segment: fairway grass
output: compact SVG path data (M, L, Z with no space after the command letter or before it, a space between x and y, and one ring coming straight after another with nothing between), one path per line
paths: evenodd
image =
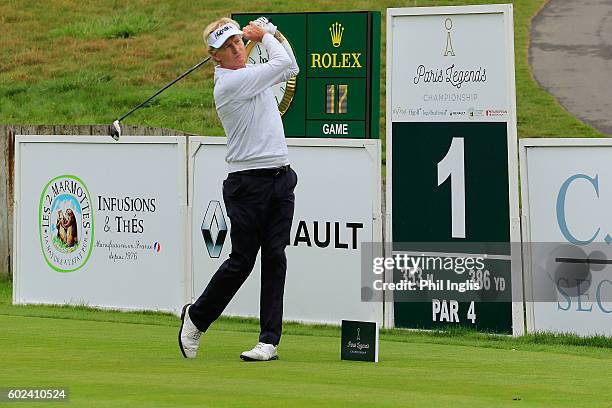
M195 360L185 360L177 347L179 320L176 316L158 313L128 313L96 310L84 307L14 306L10 304L10 282L0 282L0 387L68 387L70 403L46 403L41 406L111 407L336 407L612 407L612 349L608 338L593 346L538 344L534 336L515 339L504 336L488 336L471 332L435 333L386 330L381 335L379 364L340 361L339 328L331 326L311 326L288 322L279 350L280 360L266 363L244 363L238 356L257 342L258 324L254 319L220 319L202 338L201 352ZM564 339L549 335L540 338L541 343L554 343ZM564 342L580 340L568 336ZM14 406L42 405L21 403Z
M1 385L9 387L65 387L69 389L70 406L100 407L199 406L272 407L277 406L428 407L508 407L522 406L545 407L609 407L612 400L612 356L609 351L604 353L587 350L581 355L556 352L485 348L455 345L382 341L379 364L339 361L339 339L335 337L291 335L283 336L279 361L266 363L243 363L238 358L241 351L251 347L257 341L257 333L212 329L203 338L200 355L194 360L183 359L176 345L177 327L154 325L1 315L0 322L4 332L0 337Z

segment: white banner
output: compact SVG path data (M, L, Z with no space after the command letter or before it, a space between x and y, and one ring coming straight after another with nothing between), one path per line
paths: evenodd
M114 308L178 311L188 296L186 269L186 144L182 137L124 137L118 143L105 136L17 136L15 146L15 186L14 303L70 304Z
M299 177L295 191L296 203L290 246L286 249L288 264L285 290L284 319L339 324L342 319L382 322L383 315L382 302L361 302L361 242L382 242L380 167L380 140L288 139L290 163ZM193 286L193 295L196 299L204 289L212 276L231 251L229 232L231 225L222 199L222 182L227 175L225 138L208 138L190 137L190 200ZM225 311L226 315L259 316L260 263L259 258L252 273Z
M525 254L525 285L527 305L527 327L529 331L571 332L582 335L604 334L612 336L612 227L612 220L610 208L612 201L612 170L609 165L612 158L612 141L605 139L523 139L520 144L521 162L521 183L524 220L523 239L528 250Z
M392 92L388 109L394 122L418 121L423 122L510 121L514 105L514 90L508 88L508 78L514 83L514 69L511 5L495 5L489 6L441 7L425 7L394 9L388 9L388 29L392 36L388 42L387 60L389 64L387 83L393 83L393 88L402 92Z

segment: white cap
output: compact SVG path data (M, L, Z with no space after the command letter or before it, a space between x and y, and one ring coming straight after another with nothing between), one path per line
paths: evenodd
M208 39L208 46L219 49L227 39L234 35L241 35L244 33L237 27L233 23L228 23L214 30L210 35Z

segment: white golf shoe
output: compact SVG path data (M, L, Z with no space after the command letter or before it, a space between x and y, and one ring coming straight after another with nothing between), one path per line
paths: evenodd
M185 358L195 358L199 347L201 332L193 323L190 318L188 311L191 304L186 304L183 308L181 316L181 326L178 338L180 350Z
M259 342L254 348L248 351L243 352L240 356L241 359L245 361L262 361L277 360L278 356L275 345Z

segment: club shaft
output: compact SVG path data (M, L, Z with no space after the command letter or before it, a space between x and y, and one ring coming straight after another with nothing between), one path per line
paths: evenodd
M150 97L146 100L118 119L119 123L124 119L143 106L160 94L168 88L192 72L207 62L212 58L209 56L194 66L177 78L165 86Z

